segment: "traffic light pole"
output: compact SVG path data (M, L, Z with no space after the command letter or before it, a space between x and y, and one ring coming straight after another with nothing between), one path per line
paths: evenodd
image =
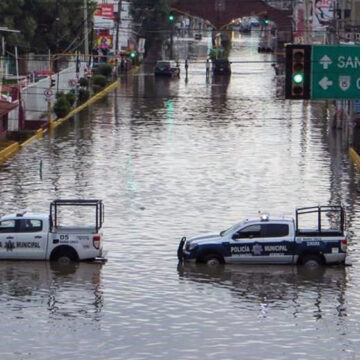
M173 58L173 24L171 24L170 37L170 60L174 59Z

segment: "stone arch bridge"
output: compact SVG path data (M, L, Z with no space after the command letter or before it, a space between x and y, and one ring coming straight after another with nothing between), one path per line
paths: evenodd
M181 14L188 16L199 17L208 20L211 25L216 29L220 30L226 27L233 19L250 16L257 16L266 18L275 22L276 24L278 35L278 41L283 42L291 42L292 27L291 20L292 12L288 10L282 10L272 7L264 1L258 0L175 0L172 6L172 10Z

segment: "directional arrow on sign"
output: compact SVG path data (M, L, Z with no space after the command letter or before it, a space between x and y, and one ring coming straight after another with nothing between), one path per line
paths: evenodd
M322 78L319 82L319 84L323 90L327 90L329 86L333 85L333 81L330 80L326 77Z
M332 61L326 54L320 59L320 63L323 67L323 69L328 69L329 65L333 64L332 63Z

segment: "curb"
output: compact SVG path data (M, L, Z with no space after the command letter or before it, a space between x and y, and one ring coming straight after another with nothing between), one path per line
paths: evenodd
M63 118L58 119L50 122L49 127L51 130L57 127L85 108L91 105L115 89L119 86L119 79L114 82L101 91L97 93L89 99L87 101L71 111L70 113ZM39 128L33 136L21 143L16 142L12 144L4 149L0 151L0 164L5 161L16 153L24 148L28 145L35 140L42 138L49 130L46 128ZM135 67L129 70L127 74L134 74L138 72L140 68L139 66L135 66Z
M359 170L360 168L360 156L356 151L355 149L351 147L349 150L349 155L351 159L355 164L358 168Z
M14 154L19 151L20 147L19 143L16 142L12 144L4 149L0 151L0 163L4 161Z

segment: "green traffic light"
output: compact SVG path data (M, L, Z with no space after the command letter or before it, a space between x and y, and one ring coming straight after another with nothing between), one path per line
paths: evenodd
M136 55L136 53L135 52L131 52L130 55L133 59Z
M299 84L303 82L304 80L304 75L299 73L297 73L293 75L293 81L297 84Z
M173 22L175 18L173 14L170 14L168 18L170 22Z

